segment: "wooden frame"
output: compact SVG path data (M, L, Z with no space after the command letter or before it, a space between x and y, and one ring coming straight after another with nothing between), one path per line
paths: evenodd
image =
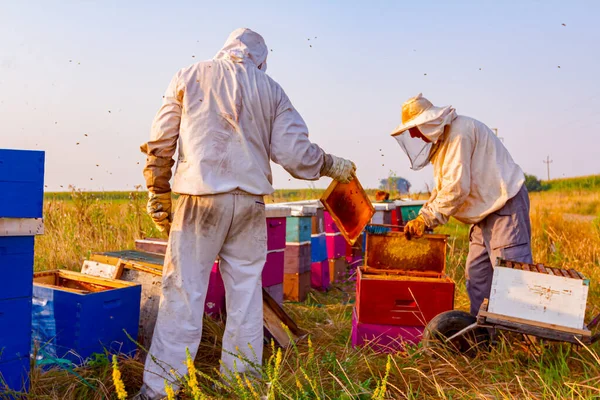
M343 184L333 180L320 199L320 201L328 212L335 223L338 229L342 234L350 245L354 245L360 235L364 229L370 222L375 213L375 209L368 197L362 186L356 177L348 184ZM353 203L357 200L361 201L361 204L349 204L354 206L353 212L357 217L356 226L352 233L348 232L345 225L338 215L332 204L328 201L332 195L340 185L344 185L347 193L348 203ZM367 213L362 219L358 218L358 213L354 211L359 206L367 208ZM355 194L353 190L356 190Z

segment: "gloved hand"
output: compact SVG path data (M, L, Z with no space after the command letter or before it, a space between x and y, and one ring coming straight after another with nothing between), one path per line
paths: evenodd
M171 192L160 194L149 192L149 197L147 205L147 212L153 220L158 229L162 232L169 234L171 225L171 210L172 206L171 197Z
M341 158L328 154L326 158L325 164L321 176L328 176L341 183L348 183L354 179L354 174L356 170L356 166L352 161ZM331 158L328 161L327 158Z
M407 240L411 240L411 238L419 238L423 236L426 228L426 223L424 219L420 214L416 218L410 221L405 225L404 230L405 236Z

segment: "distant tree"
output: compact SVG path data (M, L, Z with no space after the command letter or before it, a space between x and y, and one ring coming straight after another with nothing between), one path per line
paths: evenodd
M383 179L380 180L380 189L388 192L394 194L406 194L410 193L411 185L409 181L401 177L397 177L391 170L389 178Z
M525 174L525 185L528 191L531 192L535 192L542 191L543 187L541 182L537 177L533 175Z

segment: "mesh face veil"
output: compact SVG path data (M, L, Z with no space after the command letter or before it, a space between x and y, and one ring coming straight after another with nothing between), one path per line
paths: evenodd
M416 171L421 169L428 165L433 154L434 143L426 142L421 137L411 137L410 133L408 130L394 137L397 141L408 157L411 163L411 169Z

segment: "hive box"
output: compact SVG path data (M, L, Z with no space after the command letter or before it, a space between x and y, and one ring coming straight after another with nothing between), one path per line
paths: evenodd
M137 250L118 251L92 254L90 260L111 265L115 265L121 261L125 263L125 268L120 279L129 282L136 282L141 284L141 307L139 323L138 340L144 347L149 348L157 318L159 303L162 291L162 270L164 262L164 255L156 253L150 253ZM215 261L211 270L204 312L213 317L218 317L225 309L225 289L219 269L219 262Z
M286 242L301 243L310 243L312 234L311 231L312 230L311 225L311 216L293 216L287 217L286 224Z
M284 276L284 299L292 301L301 302L305 301L308 293L310 291L311 279L311 270L301 273L286 273Z
M32 290L32 281L34 258L34 236L0 236L0 272L2 275L2 283L0 283L0 301L7 299L23 297L31 298Z
M266 262L262 274L262 286L265 287L281 284L283 283L283 279L285 262L285 250L283 249L281 250L274 250L268 251L266 258Z
M311 265L311 244L309 243L302 244L296 243L287 243L285 251L285 260L284 273L302 273L310 271Z
M327 259L322 261L317 262L313 262L311 268L311 287L319 290L323 291L328 289L330 285L330 275L329 262Z
M44 165L45 153L41 151L32 151L0 149L0 194L0 217L5 218L41 218L43 209Z
M571 276L567 271L543 266L538 270L537 265L518 263L520 267L525 266L526 270L508 267L505 261L504 265L498 265L494 267L490 298L487 312L498 315L576 329L583 329L589 285L589 279L583 279L577 274ZM513 262L508 263L512 266Z
M389 225L392 224L392 212L396 207L394 203L374 203L373 205L375 209L375 213L372 218L371 223L374 224L385 224Z
M341 258L332 259L328 260L329 264L329 272L330 278L332 282L338 282L345 281L347 273L347 265L345 257L339 257Z
M325 231L327 233L336 233L340 232L334 220L331 215L328 211L324 211L324 215Z
M29 358L29 354L31 345L31 297L23 297L21 298L11 299L0 301L0 364L22 358Z
M344 236L340 233L335 233L331 234L327 234L327 258L332 259L336 259L345 256L347 251L348 244Z
M422 206L427 202L424 200L415 200L411 201L401 200L396 200L395 204L398 211L396 224L403 226L409 221L415 219L418 215Z
M417 345L421 340L424 329L423 327L392 325L383 325L362 323L358 321L356 310L354 308L352 318L352 325L351 340L353 348L367 346L378 352L387 353L392 353L405 350L406 345Z
M285 248L286 239L287 217L291 215L291 208L289 207L276 204L269 204L265 206L265 211L267 227L267 251L280 250Z
M311 262L319 262L328 259L327 242L327 238L325 233L320 233L318 234L313 234L311 238Z
M369 324L413 326L424 326L439 313L454 309L454 282L445 275L446 245L447 237L443 235L426 235L420 239L407 240L401 232L389 232L381 235L368 234L364 267L360 267L358 271L356 305L358 322Z
M102 353L106 350L126 354L132 354L138 346L126 336L137 337L140 305L141 285L117 280L94 277L75 272L63 270L53 270L34 274L33 303L33 335L35 342L43 349L41 355L53 358L65 358L77 363L83 361L94 353Z
M5 384L13 391L18 392L27 391L29 387L29 374L31 361L29 356L2 363L0 363L0 398L4 398L2 396ZM8 399L15 398L8 395Z

